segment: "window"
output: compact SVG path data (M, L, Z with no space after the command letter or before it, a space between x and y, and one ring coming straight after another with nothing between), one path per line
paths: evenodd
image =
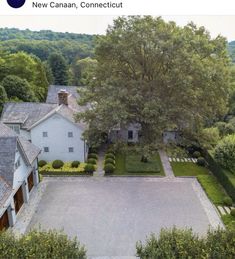
M130 130L128 132L128 139L131 140L133 139L133 132L134 131Z
M74 148L72 147L67 148L69 149L69 153L70 153L74 152Z
M43 132L43 137L48 137L48 132Z
M16 132L14 133L20 134L20 126L18 125L7 125L14 131Z
M19 168L20 166L20 157L15 164L15 170Z
M73 137L73 132L68 132L68 137L71 138Z
M49 152L49 147L44 147L44 152Z

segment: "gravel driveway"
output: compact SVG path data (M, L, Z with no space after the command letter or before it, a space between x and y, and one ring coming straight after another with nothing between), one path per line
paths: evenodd
M175 225L178 227L192 227L197 233L204 234L207 230L209 225L216 227L221 223L219 218L213 207L202 190L196 179L174 178L129 178L125 177L105 178L82 178L44 178L43 183L45 189L41 199L28 227L28 229L36 227L40 224L41 228L48 228L63 229L69 236L77 236L80 241L87 246L89 256L128 256L135 255L135 244L137 240L144 240L151 232L158 233L162 227L171 227Z

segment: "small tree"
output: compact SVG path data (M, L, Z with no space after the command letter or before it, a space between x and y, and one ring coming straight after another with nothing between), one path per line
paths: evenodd
M216 161L223 167L229 169L235 169L235 134L231 135L229 135L225 137L220 141L219 141L214 150L214 156Z

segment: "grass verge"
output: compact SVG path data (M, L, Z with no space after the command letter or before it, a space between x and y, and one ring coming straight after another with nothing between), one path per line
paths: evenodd
M203 175L207 175L209 174L209 170L207 168L203 167L191 162L171 162L171 165L175 176L194 176Z

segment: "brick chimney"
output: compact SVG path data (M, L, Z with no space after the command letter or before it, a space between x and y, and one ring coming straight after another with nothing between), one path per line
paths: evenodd
M58 103L59 105L63 104L68 106L68 93L65 89L61 89L58 93Z

